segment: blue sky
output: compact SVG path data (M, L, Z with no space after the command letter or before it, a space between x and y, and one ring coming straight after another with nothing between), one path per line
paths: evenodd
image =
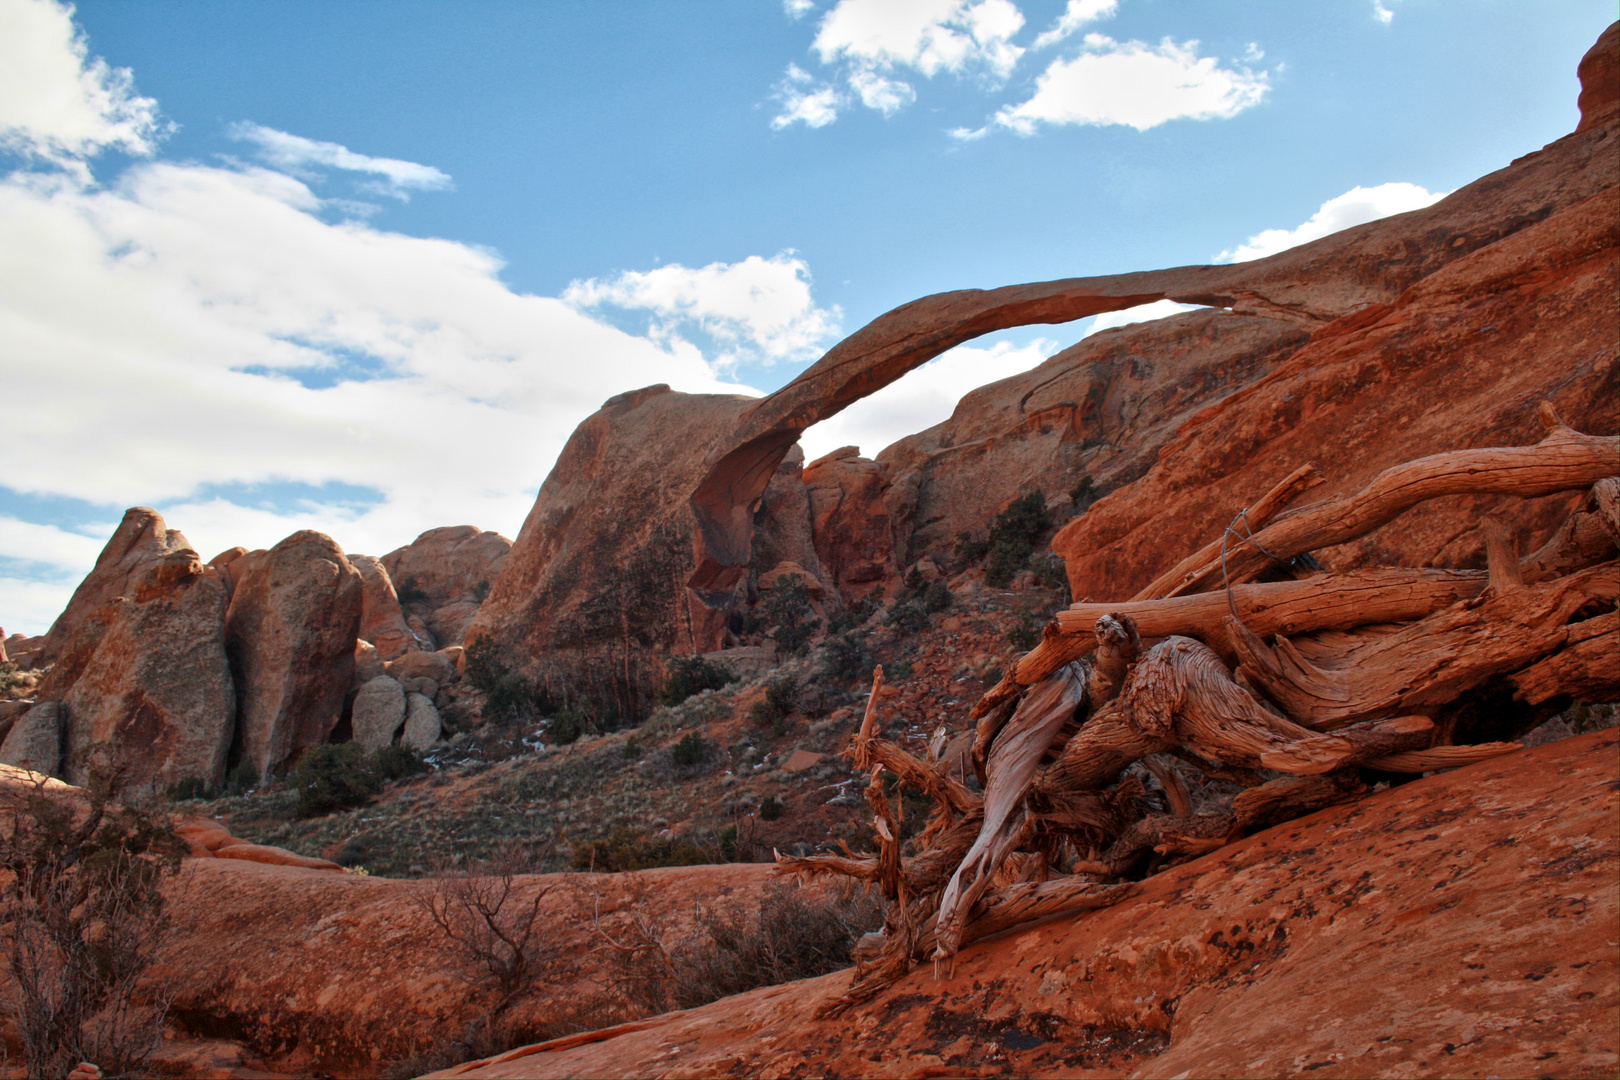
M1416 207L1574 129L1577 60L1614 15L1613 3L1410 0L1230 3L1148 0L758 0L728 3L81 3L73 12L47 0L0 0L0 354L9 465L0 481L0 626L42 632L127 505L154 504L203 551L268 544L298 527L322 528L349 550L379 554L438 524L470 523L513 535L571 428L610 394L660 380L688 390L770 391L842 336L898 303L941 290L1257 256L1363 220ZM867 453L943 417L965 389L1029 366L1096 327L1091 322L1005 334L959 349L805 436L811 455L854 441Z

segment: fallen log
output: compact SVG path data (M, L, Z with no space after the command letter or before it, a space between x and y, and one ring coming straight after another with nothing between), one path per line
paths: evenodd
M1534 446L1449 451L1393 466L1378 475L1360 493L1287 512L1249 538L1233 538L1224 555L1191 572L1183 592L1248 581L1279 560L1354 540L1386 524L1420 503L1443 495L1490 494L1530 498L1587 488L1615 474L1620 464L1620 438L1584 435L1565 426L1549 403L1543 403L1538 414L1548 434Z
M1422 713L1454 701L1459 695L1493 678L1526 668L1583 635L1581 624L1567 625L1572 615L1593 602L1614 603L1620 588L1614 563L1455 605L1352 650L1331 668L1307 659L1282 635L1270 647L1243 621L1227 617L1224 621L1228 641L1246 673L1269 698L1305 726L1325 732L1385 713Z

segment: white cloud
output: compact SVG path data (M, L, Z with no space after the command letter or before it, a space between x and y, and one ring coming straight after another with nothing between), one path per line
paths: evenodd
M312 140L248 122L231 124L228 131L232 138L257 144L261 159L273 167L296 176L310 177L318 166L379 176L380 180L369 186L370 190L408 202L410 190L446 190L454 187L451 177L434 167L397 159L374 157L356 153L339 144Z
M1268 73L1221 67L1213 57L1198 57L1196 40L1178 44L1167 38L1155 47L1139 41L1121 43L1101 34L1088 34L1079 56L1054 61L1038 79L1033 97L1022 103L999 110L994 121L1023 135L1034 134L1039 125L1125 125L1143 131L1175 119L1226 119L1261 102L1269 88Z
M72 9L44 0L0 0L0 129L0 147L74 170L87 177L81 160L111 146L133 155L149 155L162 132L156 100L136 95L130 70L110 68L101 58L89 58L86 43L72 23Z
M563 299L581 309L608 305L651 312L655 318L652 335L656 341L674 340L683 324L694 324L729 351L715 362L725 367L748 357L770 362L788 359L811 359L822 350L831 334L836 334L841 314L837 308L823 309L814 304L808 266L791 252L782 252L767 260L755 255L733 264L716 262L697 269L673 263L647 272L628 271L606 280L575 281L564 293Z
M832 417L806 430L800 442L809 461L845 445L857 445L868 458L899 439L933 426L949 418L963 396L971 390L1033 368L1057 351L1057 342L1042 339L1020 347L1001 341L988 347L958 346Z
M1036 50L1044 49L1066 39L1087 24L1111 17L1117 13L1118 0L1068 0L1065 10L1056 23L1049 29L1038 36L1030 48Z
M98 537L87 536L79 532L72 532L53 526L24 521L10 515L0 514L0 558L72 570L87 568L93 564L115 524L107 526L104 533Z
M0 618L4 620L0 625L7 637L17 632L32 637L44 633L65 608L82 575L52 580L33 577L18 577L0 572L0 598L3 602Z
M1226 263L1242 262L1265 257L1354 226L1395 214L1427 207L1445 197L1449 192L1432 193L1419 185L1403 182L1392 182L1369 188L1357 187L1324 203L1310 219L1293 229L1268 229L1252 236L1241 246L1221 252L1216 261Z
M783 0L783 9L790 19L797 20L815 9L815 0Z
M837 67L844 88L817 80L794 64L789 66L785 78L773 88L773 96L784 106L771 122L777 130L798 122L817 128L834 122L843 107L856 101L889 117L916 100L915 88L898 73L911 70L929 78L944 71L956 75L975 73L992 80L1005 79L1025 51L1011 40L1025 24L1022 12L1009 0L841 0L821 19L812 48L823 64Z
M1385 25L1389 25L1392 21L1394 12L1380 0L1372 0L1373 12L1376 20Z
M835 87L824 82L819 83L808 73L794 64L789 64L783 79L773 87L773 95L782 105L781 111L771 120L772 129L780 130L800 121L810 128L820 128L835 121L844 102L844 95Z

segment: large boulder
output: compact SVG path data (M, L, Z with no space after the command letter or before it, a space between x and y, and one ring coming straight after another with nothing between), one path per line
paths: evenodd
M513 542L495 532L481 531L471 526L451 526L428 530L408 545L383 555L380 561L390 577L407 614L420 619L435 642L419 641L416 647L429 649L460 644L471 620L500 573Z
M351 563L359 573L363 584L362 609L359 637L372 643L383 661L391 660L406 652L422 648L424 644L408 625L388 570L378 558L364 555L349 556Z
M252 553L237 561L251 564L238 580L227 617L227 644L239 691L239 740L242 753L264 777L310 746L325 742L339 720L354 668L363 589L360 575L330 536L301 530L262 554Z
M127 781L138 787L162 787L187 778L213 785L222 780L236 712L235 686L225 649L226 586L219 571L203 564L178 531L167 529L155 511L132 509L53 632L54 663L36 691L40 700L62 703L69 778L82 783L87 765L82 752L94 744L110 748L128 770ZM126 571L117 594L105 595L112 576L106 570L120 566ZM89 608L82 602L99 594L99 603Z
M48 776L59 772L63 754L63 707L57 702L40 702L35 704L14 722L0 747L0 764L15 766Z
M360 689L351 706L351 725L353 741L369 753L390 744L406 720L407 714L406 692L398 680L383 674L366 682Z
M766 579L771 577L774 568L789 567L805 581L820 604L835 610L843 606L837 592L829 588L830 575L821 564L814 540L809 493L802 477L804 457L802 449L795 444L788 451L772 476L755 509L750 570L756 587L770 587Z
M407 714L399 738L400 744L424 753L438 742L442 731L441 717L431 698L421 693L409 693L407 701Z

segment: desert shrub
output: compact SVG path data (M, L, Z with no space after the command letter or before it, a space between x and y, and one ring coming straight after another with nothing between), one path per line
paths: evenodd
M784 676L769 682L764 697L749 708L749 719L757 725L778 724L793 712L798 691L798 682L793 676Z
M902 592L898 594L885 617L885 623L906 633L914 634L927 629L929 615L943 612L951 606L952 597L944 581L927 581L914 569L908 574Z
M1087 475L1082 477L1075 487L1069 492L1076 517L1082 514L1101 497L1091 477Z
M651 836L622 827L616 829L606 838L576 842L572 845L571 860L576 871L619 872L670 866L700 865L715 861L711 852L688 837Z
M713 691L705 691L675 706L658 706L641 725L642 735L650 740L684 729L708 724L727 717L731 714L732 706L730 702L717 696Z
M257 787L260 779L259 773L251 758L245 757L227 773L221 793L226 796L242 796Z
M798 575L781 578L776 585L765 591L765 623L774 628L774 638L779 648L789 655L799 655L820 627L820 619L814 616L809 588Z
M767 821L777 820L783 816L785 806L775 794L767 796L761 803L759 811L760 818Z
M641 752L641 745L637 736L632 735L625 742L623 746L622 755L626 760L632 760L638 758Z
M872 597L863 597L851 603L841 612L831 618L829 624L829 634L842 634L863 626L880 608L880 603Z
M661 702L667 705L677 705L705 690L718 690L735 681L736 677L729 668L722 664L710 661L700 655L672 657L666 663L669 673L659 696Z
M1007 639L1010 645L1022 651L1027 651L1034 648L1039 642L1041 638L1041 633L1038 625L1035 620L1030 614L1026 613L1015 626L1010 629L1007 634Z
M20 686L24 680L17 663L10 661L0 662L0 696L9 696L15 687Z
M675 743L671 753L675 765L688 768L698 766L707 755L708 749L702 736L696 732L689 732Z
M211 788L207 781L199 777L186 777L169 786L164 793L170 801L180 801L206 799L211 795Z
M1066 606L1071 602L1068 576L1065 563L1059 556L1049 555L1043 558L1037 557L1030 560L1029 567L1035 574L1036 584L1041 587L1058 591L1063 595L1062 603Z
M1052 524L1043 492L1035 490L1017 499L1005 510L998 514L989 532L985 582L994 587L1004 587L1012 577L1027 566L1035 546L1041 536Z
M554 704L544 690L511 669L502 657L494 640L488 637L478 637L467 645L464 654L465 679L486 695L482 711L485 718L501 725L510 725L534 719L552 711Z
M997 685L1001 680L1003 676L1003 671L999 665L994 665L984 671L981 680L981 684L986 691Z
M162 814L133 800L118 804L124 773L104 758L92 761L82 804L49 796L42 785L6 792L0 805L0 866L8 878L0 887L0 966L9 977L1 997L21 1044L29 1076L65 1076L79 1061L95 1061L111 1075L137 1075L161 1042L171 991L148 980L147 972L171 925L162 888L164 880L178 872L185 847Z
M751 912L741 906L709 911L700 917L698 934L688 941L672 944L646 910L645 899L619 917L621 923L608 929L597 919L597 928L606 943L611 978L638 1009L647 1014L694 1007L755 988L811 977L848 967L855 944L864 933L882 926L882 907L876 892L859 885L814 890L791 884L769 887Z
M963 531L957 535L953 554L966 565L971 565L980 561L988 554L990 543L989 538L975 538L971 532Z
M550 717L546 722L545 728L547 739L556 745L569 745L577 741L590 725L589 719L575 710L562 710Z
M386 745L374 751L366 764L382 783L428 772L430 767L415 748L402 745Z
M402 606L413 604L425 604L430 602L430 597L424 590L419 587L415 577L407 575L395 583L396 594L399 602Z
M822 644L819 650L820 670L827 677L844 682L870 679L874 661L863 636L855 633L846 632L830 635Z
M913 666L911 662L903 660L897 660L885 665L885 681L891 683L902 682L910 678L913 673Z
M486 580L481 580L474 585L472 592L472 597L480 604L486 599L490 591L491 587L490 583Z

